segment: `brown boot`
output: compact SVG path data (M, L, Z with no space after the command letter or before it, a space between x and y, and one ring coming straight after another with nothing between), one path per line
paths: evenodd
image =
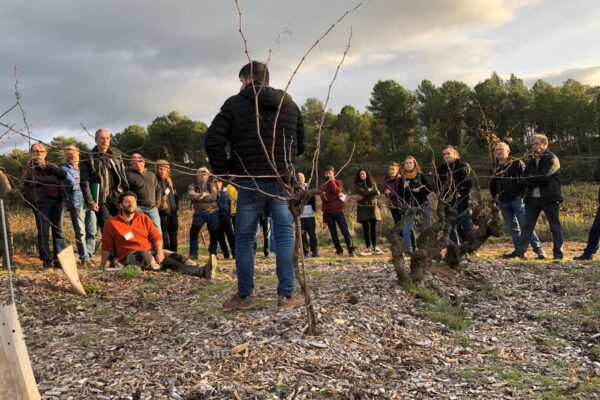
M278 296L278 301L277 306L281 308L290 309L302 306L306 305L305 304L305 300L303 297L299 296L293 296L289 297L285 296Z
M217 258L215 254L210 254L208 262L206 263L202 269L202 273L204 278L210 280L216 275L217 265Z
M237 293L228 300L223 303L223 312L230 312L236 310L248 310L254 308L253 300L252 295L242 298Z

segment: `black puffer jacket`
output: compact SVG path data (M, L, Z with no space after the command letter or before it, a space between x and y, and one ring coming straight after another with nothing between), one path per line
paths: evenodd
M238 94L231 97L226 101L208 129L205 141L205 147L213 172L218 175L225 174L248 175L275 175L267 159L256 133L255 88L258 93L258 99L260 118L260 133L269 154L271 154L272 138L273 129L278 106L281 99L285 95L277 123L275 146L275 158L278 174L282 176L288 176L290 164L295 164L296 157L304 152L304 128L301 112L290 96L281 91L255 83L255 86L249 85ZM229 142L230 150L228 155L226 147Z
M494 199L497 195L500 202L505 203L510 203L519 197L523 197L525 190L519 185L518 178L522 176L526 165L521 160L515 159L510 159L507 163L503 164L495 163L489 185L491 194Z
M558 157L553 153L547 150L541 156L538 164L536 166L536 159L534 158L528 160L525 165L525 170L522 177L519 181L520 186L527 189L523 200L527 201L532 195L534 188L539 187L540 193L540 198L542 202L548 202L563 201L560 182L560 163Z
M445 163L438 167L437 172L439 181L438 185L442 193L438 194L443 197L451 195L450 206L458 211L464 211L469 207L470 191L472 187L472 182L470 177L471 173L471 168L469 164L456 158L452 163Z
M425 174L419 171L414 178L410 178L402 177L398 186L398 196L404 200L409 205L413 207L420 207L427 203L429 193L433 191L430 183ZM404 185L405 180L409 182L409 186L405 189ZM413 189L419 189L419 192L414 192Z

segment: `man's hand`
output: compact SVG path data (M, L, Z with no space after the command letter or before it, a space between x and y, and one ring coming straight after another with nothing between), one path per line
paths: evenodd
M155 256L155 260L156 260L158 264L160 264L164 261L165 255L164 257L164 253L161 248L160 251L157 251Z
M416 188L411 190L413 191L411 192L418 193L420 192L420 188Z
M410 185L410 182L407 180L405 180L403 184L403 186L405 189L409 187L408 186Z
M92 211L97 212L99 211L99 205L97 203L93 203L89 205L89 207Z
M385 194L388 195L392 193L392 191L391 190L386 188L385 190Z

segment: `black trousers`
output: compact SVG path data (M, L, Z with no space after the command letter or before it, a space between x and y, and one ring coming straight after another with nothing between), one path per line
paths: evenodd
M349 252L353 252L354 248L344 213L341 210L340 212L326 213L323 214L323 218L329 229L331 235L332 241L336 249L336 253L342 253L343 251L337 234L336 223L339 228L344 238L347 247Z
M163 245L164 249L176 252L178 245L178 214L173 214L171 215L160 215L161 227L162 234L163 240Z
M111 217L116 216L119 212L119 208L118 204L111 202L107 203L102 203L98 204L100 209L96 212L98 226L99 226L101 231L103 229L104 225Z
M394 224L396 224L402 219L403 215L403 211L397 208L390 208L390 211L394 221Z
M315 218L313 215L312 217L300 218L302 235L303 251L304 253L308 253L309 249L309 242L310 244L310 250L312 253L314 255L318 253L318 242L316 234L316 223Z
M377 220L373 219L372 220L360 221L363 229L363 235L365 242L366 248L376 247L377 238L376 237L376 230Z
M553 241L553 256L562 256L562 252L563 238L561 225L559 217L560 202L545 202L539 198L529 198L525 203L525 218L524 225L515 247L517 253L523 255L526 251L534 231L539 215L543 211L547 218L549 223Z
M231 249L231 254L235 259L235 236L233 228L231 216L226 218L219 218L218 239L219 244L222 252L225 258L230 258L230 251ZM227 243L229 243L229 249Z

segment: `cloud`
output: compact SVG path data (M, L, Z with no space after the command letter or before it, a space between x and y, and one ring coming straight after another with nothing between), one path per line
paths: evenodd
M562 85L567 79L573 79L583 84L587 84L593 86L600 86L600 65L596 65L592 66L570 68L565 70L545 72L531 76L527 76L522 79L529 85L533 85L539 78L554 85Z
M101 126L117 131L132 123L147 125L157 116L176 110L209 123L225 99L238 90L237 72L246 59L243 43L238 32L237 10L233 1L192 1L167 2L156 0L92 0L81 2L58 0L33 4L25 1L0 0L0 47L4 50L0 66L0 106L14 103L12 65L18 63L23 101L36 134L47 139L58 133L84 136L79 122L94 130ZM525 10L550 10L539 0L398 0L392 1L372 0L350 15L324 38L303 63L289 91L299 103L310 97L324 97L352 29L352 42L348 57L335 84L331 105L337 109L348 103L364 109L373 86L378 79L395 79L409 88L415 88L423 78L439 84L448 79L457 79L472 84L488 76L503 57L497 46L503 37L488 34L508 25L529 23L518 18ZM271 74L273 86L284 87L308 47L354 2L270 0L259 1L240 1L243 12L243 25L251 56L264 61L272 48ZM275 38L281 33L281 43L274 45ZM20 118L14 114L9 117L16 123Z

